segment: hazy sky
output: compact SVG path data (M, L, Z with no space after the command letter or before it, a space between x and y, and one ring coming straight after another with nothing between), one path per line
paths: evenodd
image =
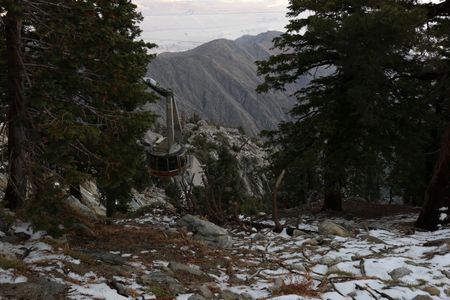
M220 38L234 39L246 34L256 34L270 30L282 30L287 23L286 16L288 0L132 0L137 4L145 19L141 25L143 32L142 36L146 41L153 42L159 45L158 52L169 51L180 51L189 49L208 41Z

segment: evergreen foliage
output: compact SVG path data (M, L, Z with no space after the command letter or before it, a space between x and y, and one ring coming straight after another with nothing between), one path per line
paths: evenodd
M218 144L212 142L208 142L205 138L198 136L192 142L196 150L194 154L202 164L204 169L203 180L203 187L195 187L193 193L198 213L206 213L210 219L220 224L224 223L228 216L232 216L240 212L242 203L249 197L243 191L243 182L239 170L239 165L235 153L225 138L221 139Z
M271 89L284 89L286 85L295 82L301 75L310 74L314 76L312 82L305 88L295 93L298 103L291 112L296 121L281 124L278 131L270 134L271 143L278 147L272 155L273 169L277 175L282 168L287 170L285 189L303 199L307 197L308 191L319 190L325 195L325 209L341 210L341 193L372 199L379 199L381 187L385 186L389 173L406 172L405 168L409 167L415 171L417 166L395 165L404 159L403 153L409 151L410 157L423 155L424 135L419 125L423 120L423 113L426 109L426 103L417 103L417 80L408 76L417 66L413 51L421 41L417 29L425 20L425 13L419 8L414 7L414 1L304 1L290 1L289 23L286 33L275 40L276 47L282 50L281 54L273 56L266 62L259 62L259 73L265 76L265 83L259 87L259 92ZM420 160L413 163L421 165Z
M30 143L27 148L31 181L34 187L32 194L37 198L40 190L37 186L49 186L58 180L64 193L69 185L75 186L90 178L95 179L108 204L108 214L114 211L116 206L125 208L131 187L141 179L145 156L142 148L137 142L154 121L152 113L137 112L136 107L154 99L141 80L152 57L147 51L155 45L139 40L140 31L138 24L142 18L135 5L128 1L87 0L83 1L26 1L23 5L24 30L23 47L25 51L23 59L29 81L25 87L29 104L27 108L31 123L29 130Z

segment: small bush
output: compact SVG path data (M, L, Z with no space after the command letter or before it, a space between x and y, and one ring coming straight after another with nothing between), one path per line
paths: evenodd
M25 263L21 260L17 259L13 259L0 256L0 268L6 270L11 269L15 269L21 271L22 271L26 270L26 266Z
M303 296L307 297L320 298L320 295L318 291L313 288L313 283L312 279L306 279L300 283L284 284L274 293L275 296L284 295L296 295Z

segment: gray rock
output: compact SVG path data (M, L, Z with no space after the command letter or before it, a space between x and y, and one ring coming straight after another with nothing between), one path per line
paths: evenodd
M442 239L439 239L427 242L423 244L423 246L428 247L438 247L445 244L450 244L450 238L446 238Z
M412 273L413 272L409 269L405 267L399 267L401 268L397 268L388 273L391 277L394 280L398 280L403 277Z
M220 297L224 300L239 300L239 297L240 295L233 292L229 290L224 290L220 292Z
M208 299L212 299L214 298L214 294L213 293L206 285L203 285L198 288L199 292L204 298Z
M1 284L0 298L9 299L16 299L39 300L43 299L48 300L52 300L63 299L66 290L66 286L62 284L49 280L45 278L39 278L35 281L15 284Z
M293 239L294 238L301 236L309 237L311 235L301 230L295 229L294 228L292 235Z
M140 283L147 286L151 286L156 284L160 284L165 285L169 288L170 291L176 294L179 294L184 292L184 288L180 283L179 281L172 277L165 274L166 273L156 271L146 275L141 276L139 279Z
M450 297L450 288L446 288L448 289L444 290L444 292L446 295L446 296Z
M191 295L188 299L189 300L206 300L206 298L201 295L197 294L195 294Z
M98 250L83 249L82 252L90 256L94 259L102 261L111 265L115 265L122 266L126 264L127 260L119 255L113 254L109 252Z
M350 237L351 235L349 231L348 231L343 227L339 225L328 220L325 220L319 224L318 229L319 233L323 235L331 235L345 237Z
M182 273L188 273L197 276L205 276L206 274L202 271L194 267L180 263L176 262L170 262L168 266L168 268L174 272L175 273L181 272Z
M341 262L342 262L342 258L338 257L333 257L335 258L328 256L323 256L325 257L321 257L318 262L323 265L330 266L337 264Z
M320 241L318 239L314 238L315 239L309 239L305 241L304 242L303 244L305 245L316 246L320 244Z
M440 270L441 272L442 273L448 278L450 279L450 271L448 270Z
M116 280L112 280L109 285L117 291L120 295L128 297L133 295L130 295L129 291L126 286L122 283Z
M259 232L257 233L253 235L252 235L251 239L257 241L266 239L266 235L262 234L264 233Z
M254 300L253 296L248 293L244 293L246 292L242 293L239 296L239 300Z
M306 269L304 265L302 264L294 264L290 266L290 268L296 271L305 272L306 272Z
M88 207L84 204L78 199L73 196L69 196L69 197L63 200L62 203L68 208L76 213L85 217L92 220L98 220L97 216L92 209Z
M431 296L427 295L419 295L415 296L412 300L433 300L433 298Z
M382 240L376 237L369 235L363 235L362 234L361 239L365 240L370 243L375 244L384 244L386 243Z
M188 214L183 217L178 221L178 225L187 227L190 231L194 232L194 239L201 240L207 242L209 245L221 248L226 248L232 245L231 244L232 240L228 233L225 229L214 224L208 221L200 219L199 217L193 216Z
M327 273L332 274L340 273L342 270L336 265L332 265L334 266L330 266L327 271Z

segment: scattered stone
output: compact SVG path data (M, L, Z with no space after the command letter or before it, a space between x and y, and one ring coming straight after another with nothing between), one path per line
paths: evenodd
M450 239L438 239L436 240L430 241L423 244L423 246L428 247L437 247L441 246L445 244L449 245L450 243Z
M440 270L441 272L442 273L448 278L450 279L450 271L448 270Z
M253 235L252 235L251 239L256 241L263 240L266 238L266 235L262 234L264 233L259 232L257 233L256 233Z
M433 286L428 286L422 289L426 292L433 296L440 296L440 291L437 287Z
M409 269L405 267L401 267L393 270L389 273L388 273L391 277L394 280L398 280L403 277L412 273L413 272Z
M427 295L419 295L415 296L412 300L433 300L433 298L431 296Z
M199 217L193 216L188 214L183 217L178 221L178 225L183 227L184 226L194 233L194 239L202 240L208 243L209 245L221 248L226 248L232 245L231 244L232 240L228 233L225 229L214 224L208 221L200 219Z
M318 262L323 265L330 266L335 265L343 261L341 257L337 257L323 256L325 257L321 257Z
M189 300L205 300L208 298L206 298L201 295L197 294L195 294L191 295L188 299Z
M111 265L116 265L121 267L126 264L127 260L119 255L113 254L109 252L98 250L83 249L81 252L85 253L90 256L94 259L102 261Z
M328 274L336 274L341 272L341 269L336 265L332 265L334 266L330 266L327 271Z
M66 286L62 284L49 280L45 278L39 278L32 282L27 282L15 284L1 284L1 294L4 299L16 299L39 300L52 300L63 299L64 295L66 291Z
M446 296L450 297L450 288L446 288L448 289L445 289L444 294L445 292Z
M244 292L245 293L241 293L239 296L239 300L254 300L253 296L248 293Z
M166 273L156 271L146 275L141 276L139 279L140 283L141 283L147 286L151 286L157 284L162 284L167 286L172 293L176 294L180 294L184 292L184 288L180 283L179 281L172 277L165 274Z
M191 266L176 262L170 262L168 266L168 268L174 272L175 273L181 272L182 273L187 273L191 274L195 276L206 276L206 274L202 271L201 270Z
M303 244L306 245L314 246L318 246L320 243L318 239L314 238L315 239L311 239L305 240Z
M346 295L352 298L354 298L358 296L357 292L355 291L353 291L349 293Z
M220 297L224 300L239 300L239 297L240 295L233 292L229 290L224 290L220 292Z
M375 244L384 244L386 243L382 240L376 237L369 235L363 235L362 234L361 239L365 240L370 243Z
M131 295L130 295L129 291L126 286L122 283L114 279L109 284L111 287L115 289L118 293L119 294L126 297L133 296Z
M205 298L208 299L212 299L214 298L214 294L213 293L206 285L201 285L198 290L201 295Z
M302 236L308 237L311 235L301 230L295 229L294 228L292 235L293 239L294 238Z
M350 232L340 225L339 225L328 220L325 220L319 224L318 229L319 233L323 235L331 235L345 237L349 237L351 236Z
M294 264L290 266L290 268L296 271L305 272L306 272L306 269L303 264Z

